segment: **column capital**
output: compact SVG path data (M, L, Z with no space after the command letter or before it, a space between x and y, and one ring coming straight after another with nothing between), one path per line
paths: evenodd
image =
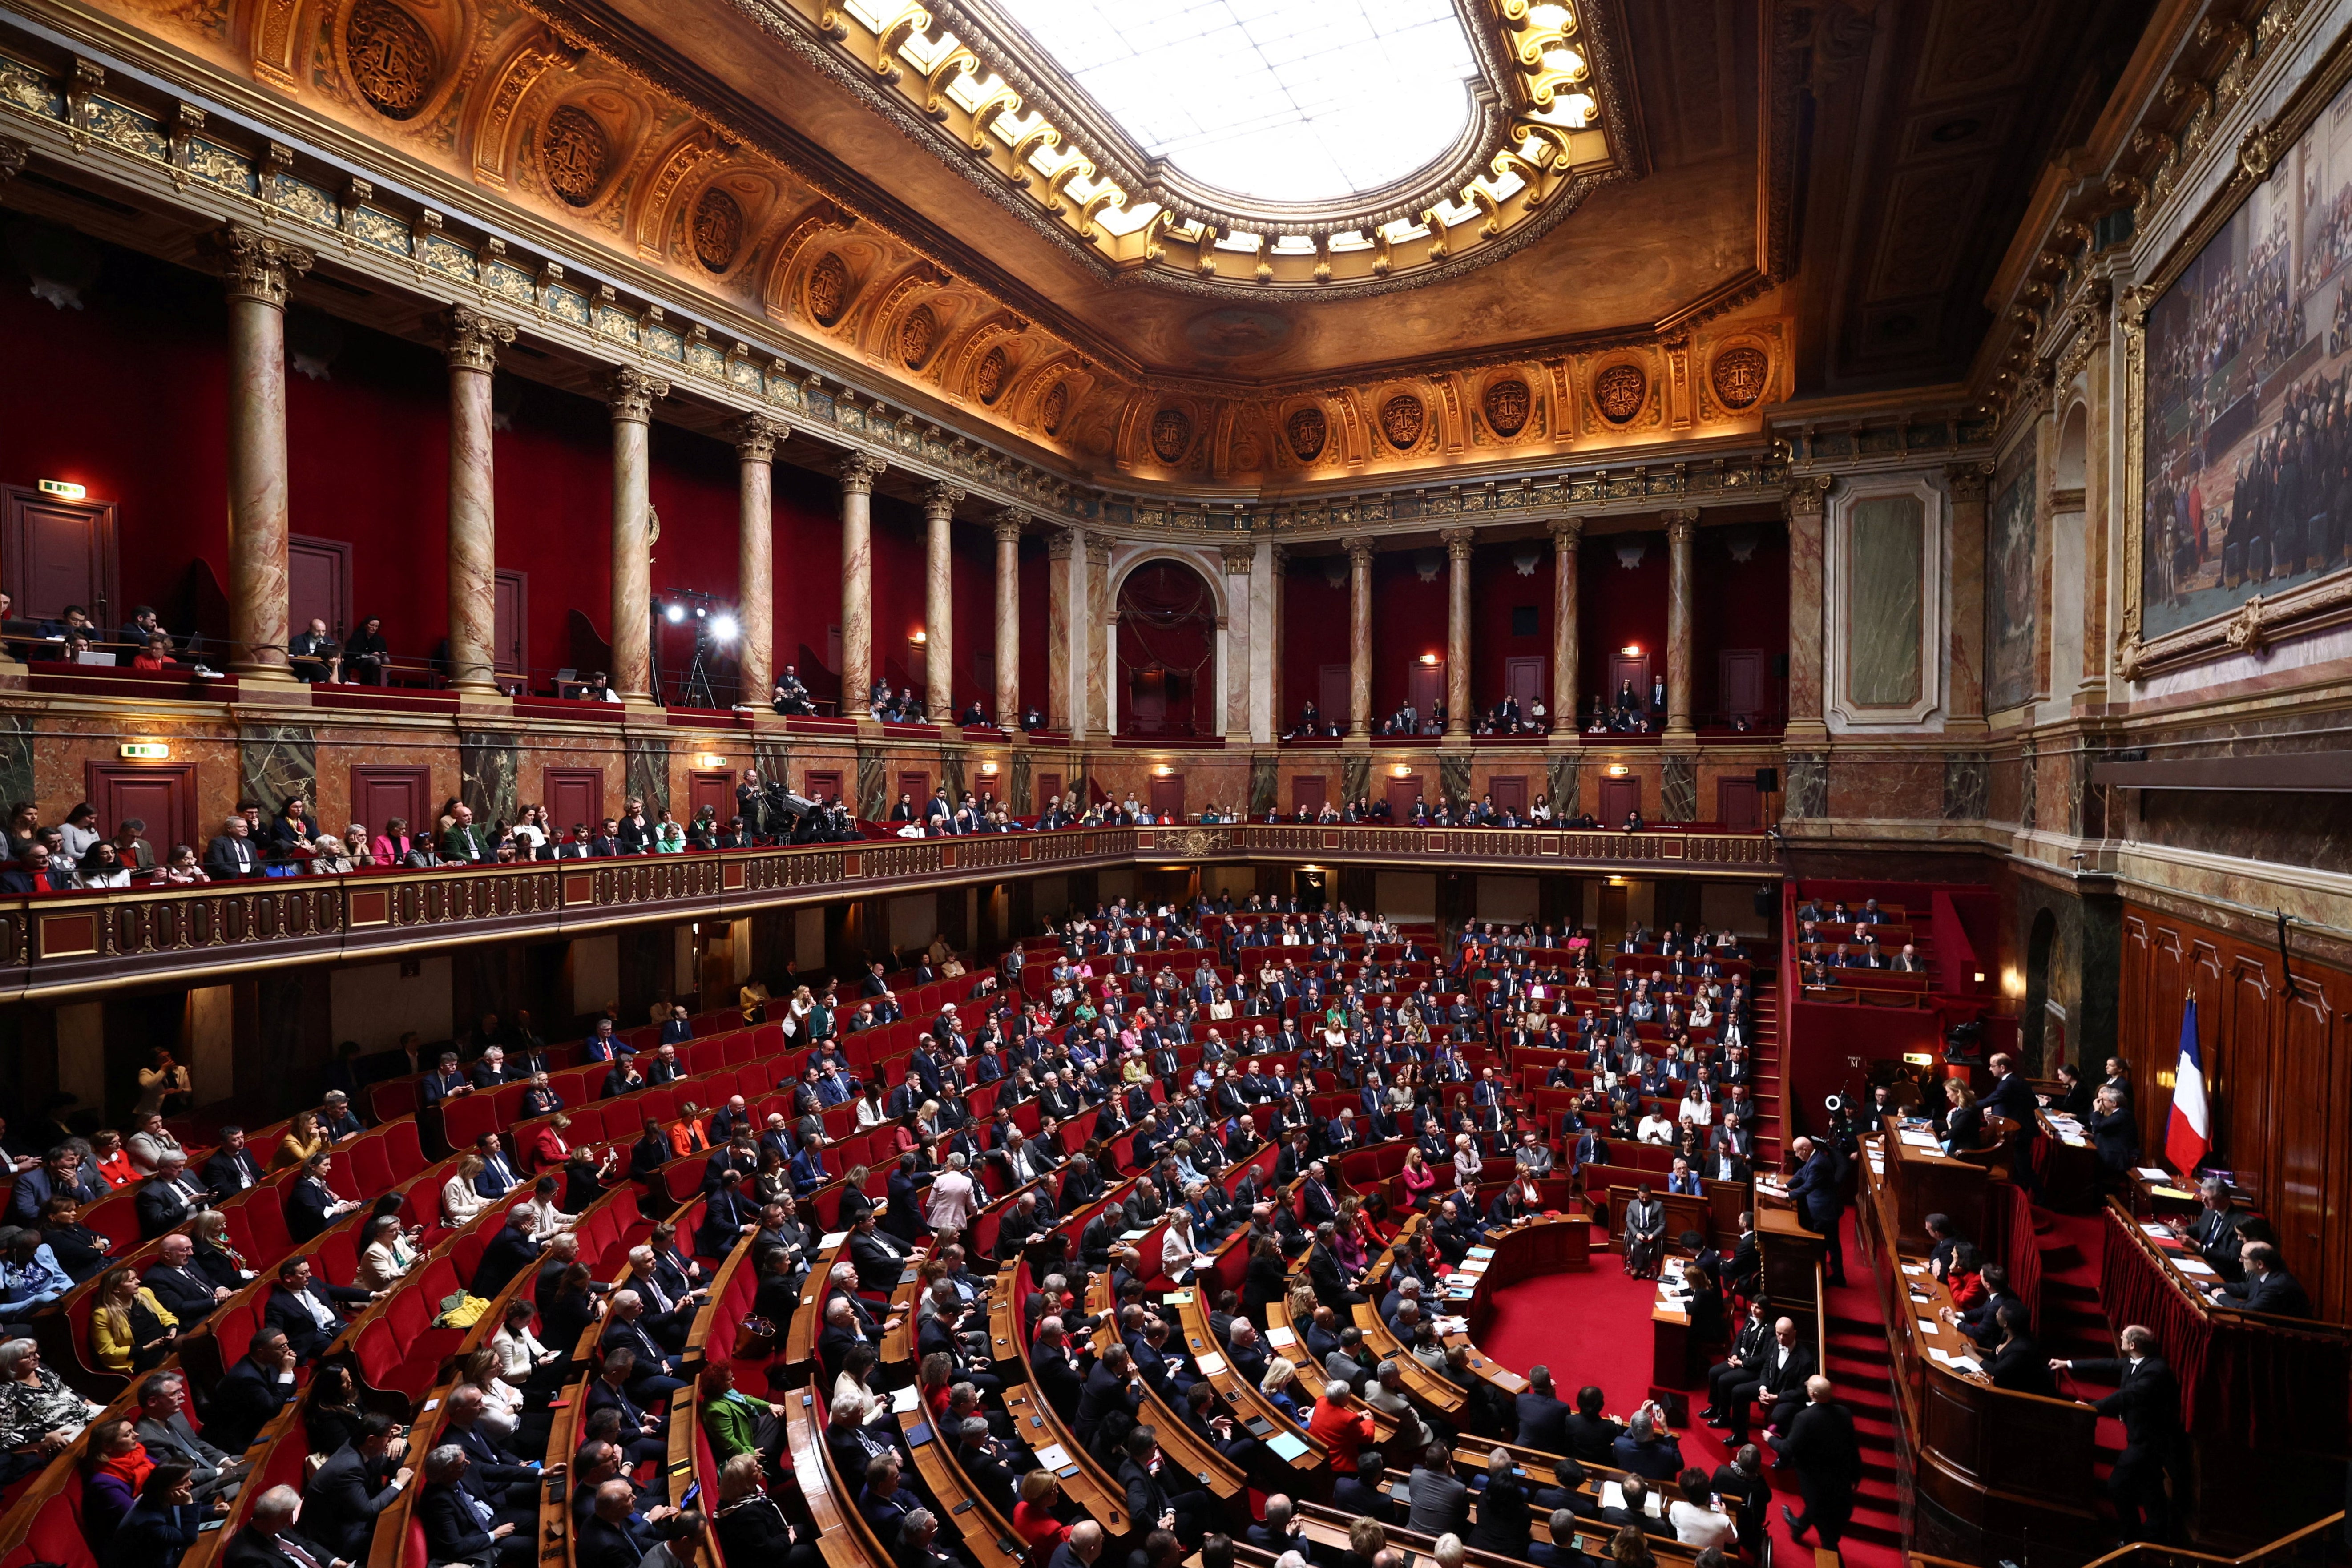
M1457 528L1443 531L1439 537L1447 548L1450 559L1456 562L1466 562L1469 558L1475 539L1475 531L1469 528Z
M1375 547L1371 541L1359 537L1345 541L1345 550L1352 568L1367 570L1375 552Z
M931 485L923 492L922 502L926 518L951 517L954 509L965 500L968 492L964 489L948 483L941 482Z
M27 144L11 138L0 136L0 182L4 182L23 171L30 152Z
M1082 535L1089 570L1108 569L1112 552L1112 542L1098 534L1089 532Z
M1067 561L1073 558L1078 540L1078 531L1067 528L1052 530L1046 535L1046 546L1049 559L1055 561Z
M1255 545L1243 543L1225 543L1222 549L1223 567L1227 576L1249 575L1254 570L1255 558Z
M1557 547L1563 550L1574 549L1580 542L1586 521L1581 515L1553 519L1549 525L1549 531Z
M670 395L670 383L631 366L614 367L605 380L604 390L612 418L616 423L649 424L652 404Z
M230 225L208 237L207 247L220 265L229 300L248 300L283 309L292 279L310 269L316 258L312 251L279 237L238 225Z
M1667 510L1662 515L1671 546L1678 548L1687 546L1692 541L1701 514L1697 508Z
M1952 500L1957 503L1983 502L1987 498L1995 466L1989 461L1979 459L1946 466L1945 474Z
M835 469L843 495L870 495L876 479L887 469L886 459L869 453L853 452L839 460Z
M777 446L790 436L790 426L766 415L755 412L745 414L729 424L727 430L740 460L751 463L772 463Z
M1791 518L1806 515L1818 520L1825 510L1827 493L1832 482L1832 477L1825 475L1795 476L1788 481L1783 499L1784 510Z
M992 514L990 520L995 540L1000 543L1017 543L1024 534L1030 514L1019 509L1008 507L1002 509Z
M444 314L444 348L448 366L452 371L469 371L488 374L495 370L498 349L515 341L517 330L512 324L484 315L462 304L451 306Z
M1284 572L1292 556L1291 548L1277 542L1271 546L1271 562L1274 573L1278 576Z

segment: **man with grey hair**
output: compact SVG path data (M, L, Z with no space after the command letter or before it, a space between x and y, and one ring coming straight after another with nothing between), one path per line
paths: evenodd
M625 1479L613 1479L597 1487L591 1516L582 1523L573 1542L576 1568L636 1568L657 1545L698 1532L704 1518L694 1510L671 1514L657 1521L635 1519L635 1495L634 1487Z
M971 1177L967 1173L968 1161L961 1151L949 1152L945 1166L933 1182L925 1218L933 1231L963 1233L979 1207Z
M188 1173L185 1155L175 1148L160 1153L153 1175L139 1189L133 1205L141 1225L142 1238L153 1239L179 1227L210 1204L211 1195Z
M1458 1534L1450 1531L1440 1536L1433 1544L1433 1555L1439 1568L1462 1568L1467 1555L1465 1542Z
M1267 1496L1263 1523L1249 1527L1244 1537L1249 1544L1275 1553L1301 1552L1307 1548L1303 1531L1294 1528L1294 1503L1287 1495L1277 1493Z
M230 1541L224 1558L236 1568L350 1568L350 1562L292 1533L301 1510L301 1498L293 1487L282 1485L265 1489L255 1501L250 1518L242 1531Z
M599 1341L599 1352L607 1357L616 1349L628 1349L636 1360L628 1386L630 1396L643 1405L688 1386L678 1374L678 1358L669 1352L653 1332L655 1325L648 1321L644 1295L633 1289L623 1289L611 1295L605 1324Z
M934 1543L938 1527L937 1518L929 1509L919 1507L909 1511L901 1522L892 1556L896 1568L955 1568L957 1559L938 1550Z
M1423 1421L1404 1390L1401 1370L1395 1360L1382 1360L1376 1368L1375 1381L1362 1392L1363 1402L1378 1412L1393 1417L1397 1425L1396 1440L1409 1449L1433 1440L1435 1436Z
M150 1457L159 1461L176 1460L190 1466L194 1495L200 1501L235 1498L246 1475L248 1460L244 1457L233 1457L204 1440L196 1432L185 1413L188 1402L185 1379L176 1372L160 1372L149 1375L139 1384L140 1414L134 1426Z
M465 1450L453 1442L428 1451L424 1465L425 1483L417 1496L416 1515L425 1536L428 1559L432 1563L497 1563L502 1568L519 1568L536 1558L535 1531L519 1534L515 1521L501 1520L493 1506L470 1493L464 1481L470 1464Z

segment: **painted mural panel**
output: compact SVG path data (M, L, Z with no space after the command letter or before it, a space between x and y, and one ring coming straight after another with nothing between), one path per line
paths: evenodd
M2147 318L2145 506L2141 548L2142 637L2153 638L2344 568L2352 541L2352 414L2347 410L2347 367L2352 367L2352 89L2346 89L2318 118L2157 303Z
M2037 467L2034 443L2031 437L2020 441L1996 472L1987 526L1986 584L1986 702L1989 711L2017 706L2033 696L2038 605L2035 528Z

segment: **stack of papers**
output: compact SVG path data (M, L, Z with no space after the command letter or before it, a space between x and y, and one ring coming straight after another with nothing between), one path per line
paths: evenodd
M2191 1255L2182 1254L2173 1260L2181 1270L2193 1276L2209 1278L2215 1277L2216 1272L2200 1258Z
M845 1230L824 1235L820 1239L819 1246L824 1248L833 1248L840 1246L846 1241L850 1233Z
M1272 1326L1267 1329L1265 1336L1269 1344L1278 1347L1286 1347L1297 1343L1297 1337L1289 1328L1279 1326Z
M2143 1166L2137 1169L2136 1173L2144 1180L2158 1184L2168 1183L2170 1179L2168 1173L2159 1167Z
M1222 1356L1214 1352L1200 1355L1195 1360L1195 1364L1202 1374L1213 1375L1224 1371L1225 1363Z
M1066 1451L1057 1444L1053 1444L1036 1451L1040 1468L1049 1470L1055 1470L1066 1466L1071 1462Z

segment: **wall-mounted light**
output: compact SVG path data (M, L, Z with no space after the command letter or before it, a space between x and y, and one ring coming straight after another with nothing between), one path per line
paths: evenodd
M38 481L37 488L41 493L67 500L81 500L87 497L87 488L79 483L54 479L43 479Z
M1642 650L1640 645L1630 643L1622 647L1620 651L1622 656L1630 658L1637 658L1641 656Z
M729 759L722 754L715 753L704 753L698 759L698 765L705 769L722 769L729 767Z
M1000 765L994 761L982 761L980 766L980 771L982 775L992 777L996 776Z
M1402 763L1399 763L1392 765L1391 771L1392 776L1402 779L1412 777L1412 768L1410 764Z
M1420 658L1420 662L1425 667L1434 667L1441 662L1441 656L1433 652L1425 652Z
M1171 765L1164 763L1153 765L1152 772L1155 776L1163 778L1172 776L1174 770Z
M1624 888L1630 885L1626 878L1616 876L1612 876L1606 879L1606 885L1614 888Z
M2022 973L2014 967L2004 967L2000 976L2000 990L2003 994L2012 997L2020 997L2024 994L2025 986Z
M127 760L167 760L171 754L168 743L152 742L122 742L119 747L119 757Z
M1984 972L1975 972L1973 977L1975 983L1980 984L1984 983L1987 977Z
M911 634L910 641L920 646L927 643L927 630L919 627Z
M1625 763L1611 763L1606 770L1607 775L1613 778L1621 778L1630 775L1631 768Z

